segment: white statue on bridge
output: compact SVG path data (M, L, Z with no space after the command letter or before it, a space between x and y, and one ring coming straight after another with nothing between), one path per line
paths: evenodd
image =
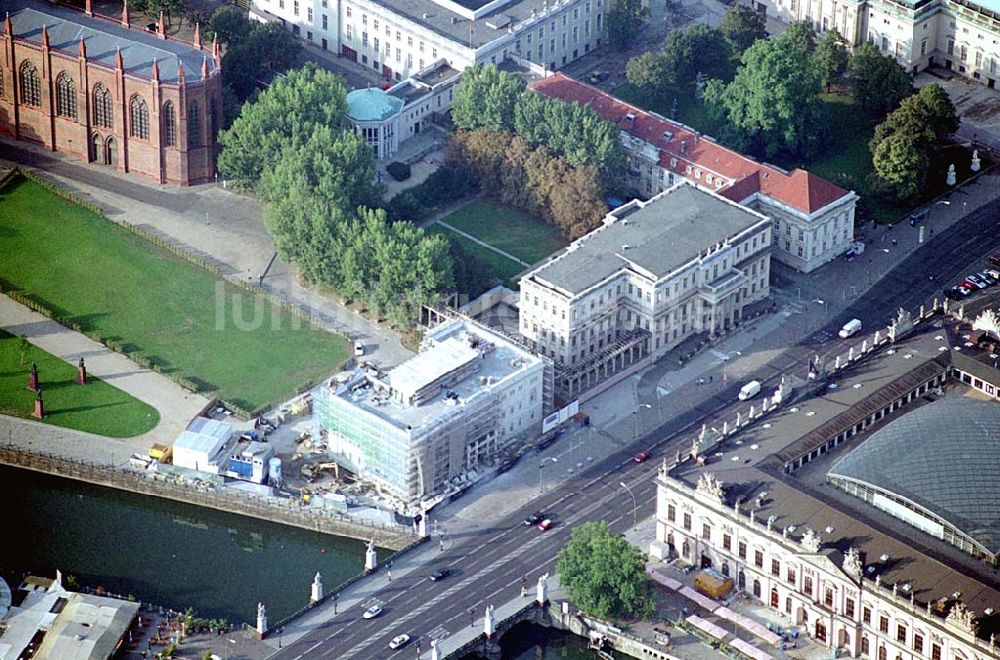
M550 574L546 573L539 577L536 589L536 602L543 607L547 600L547 594L546 581Z
M495 631L494 610L494 605L487 605L484 618L484 633L488 640L491 638Z

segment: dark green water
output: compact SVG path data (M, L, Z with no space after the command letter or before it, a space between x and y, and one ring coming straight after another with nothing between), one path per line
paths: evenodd
M14 588L26 572L51 577L57 568L84 586L104 589L178 610L193 607L199 615L233 622L254 621L257 601L265 602L272 623L308 604L312 577L319 571L327 590L363 570L364 543L173 502L0 466L0 537L0 573Z

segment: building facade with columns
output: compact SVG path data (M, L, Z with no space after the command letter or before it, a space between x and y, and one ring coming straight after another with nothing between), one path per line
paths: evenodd
M688 127L626 103L598 89L559 72L531 85L531 89L548 97L590 107L603 119L619 127L623 144L629 159L626 181L637 196L648 199L683 179L718 192L723 196L771 217L774 222L774 258L802 272L810 272L843 254L851 247L854 237L854 219L857 195L802 169L787 171L760 162L729 149Z
M1000 406L972 417L947 414L970 393L943 342L955 345L964 330L949 319L922 320L907 336L858 337L852 365L837 369L837 389L823 387L804 397L785 391L761 410L761 401L746 402L738 415L708 422L686 450L663 464L656 478L656 534L650 553L698 568L710 567L732 578L737 588L770 608L774 614L819 644L848 655L883 660L971 660L1000 657L996 636L1000 631L1000 598L994 565L983 555L959 548L944 534L936 534L909 509L866 501L823 484L844 481L844 470L836 467L843 456L866 451L894 426L923 423L927 414L946 414L937 426L967 427L967 433L952 433L947 445L928 441L917 448L886 445L882 463L877 466L886 489L900 495L904 483L912 506L932 500L938 514L966 522L977 520L983 507L997 509L989 497L974 498L975 485L955 483L974 466L955 465L955 458L983 446L975 437L985 414L994 426L1000 417ZM921 479L911 472L922 457L925 468ZM941 496L953 490L970 497ZM1000 380L1000 374L993 368L992 381ZM977 535L993 533L979 528Z
M156 32L131 26L127 4L120 19L100 16L91 11L89 0L85 11L33 0L9 0L0 47L0 135L36 143L50 150L63 153L125 173L137 173L156 182L187 185L213 181L215 174L216 136L222 120L221 58L217 45L206 49L196 31L195 44L166 37L162 17Z
M252 17L264 21L277 21L311 44L336 53L378 73L388 80L400 81L441 59L460 71L471 64L500 64L509 57L521 58L551 70L560 68L599 47L604 40L606 10L611 0L253 0Z
M920 1L898 0L752 0L749 5L761 12L785 22L807 21L818 33L836 29L850 45L856 46L866 40L875 45L883 54L893 57L905 68L915 73L935 64L976 80L993 88L1000 77L1000 4L987 0L942 0Z
M702 333L723 334L738 326L748 305L768 298L772 235L770 218L705 189L682 181L647 202L636 200L608 213L603 226L575 241L565 250L520 278L519 332L542 354L557 363L556 387L566 401L614 373L646 359L659 357L692 335Z

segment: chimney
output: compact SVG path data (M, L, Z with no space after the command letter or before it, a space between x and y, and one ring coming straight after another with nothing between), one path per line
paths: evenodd
M121 26L127 29L130 27L130 19L128 7L127 0L124 1L121 17Z

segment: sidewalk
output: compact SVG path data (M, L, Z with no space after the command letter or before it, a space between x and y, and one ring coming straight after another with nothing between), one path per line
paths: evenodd
M0 327L14 335L25 335L31 343L73 365L84 357L89 375L99 378L156 408L160 415L159 424L147 433L122 441L135 450L140 448L145 454L153 443L171 444L186 427L190 420L210 402L207 398L187 391L168 378L151 370L141 368L126 357L33 311L5 296L0 295ZM2 417L0 421L0 431L5 425L9 429L30 425L54 431L57 427L31 422ZM20 430L16 435L21 438Z
M395 366L413 354L401 345L398 336L345 308L325 295L300 285L293 272L277 259L268 267L275 253L273 241L264 226L262 205L251 197L234 193L212 185L193 186L188 188L153 185L133 176L120 175L96 164L84 164L63 155L47 152L33 145L0 139L4 155L0 160L0 167L18 165L34 169L39 176L55 183L102 208L109 219L125 220L217 265L227 280L254 283L266 272L263 288L283 298L319 319L329 331L365 341L368 358L383 367Z

